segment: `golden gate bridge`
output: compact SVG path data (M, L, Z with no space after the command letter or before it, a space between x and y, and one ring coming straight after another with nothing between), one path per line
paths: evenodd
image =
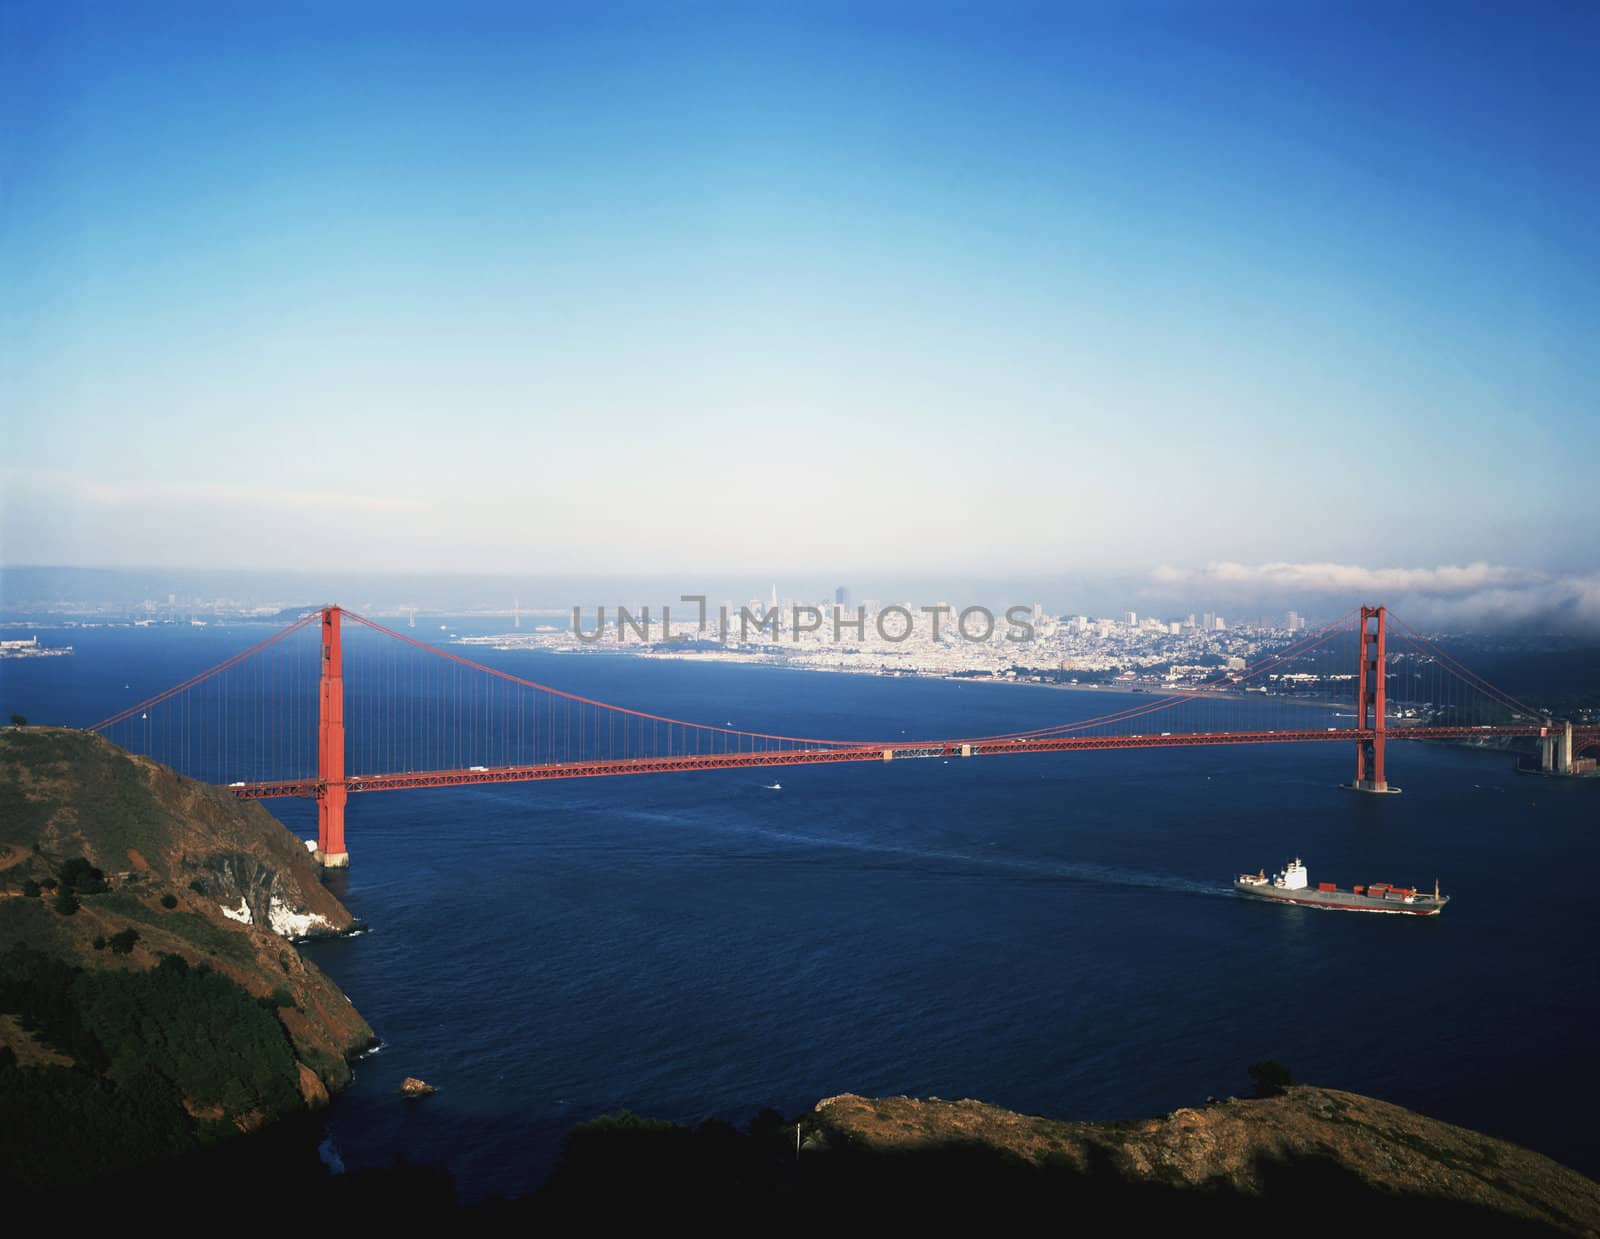
M106 717L88 729L244 799L303 796L318 803L317 859L329 868L348 865L344 812L351 793L720 769L1210 745L1348 743L1355 748L1354 790L1391 793L1385 765L1388 740L1479 741L1537 738L1545 771L1570 774L1586 748L1600 744L1600 727L1561 723L1496 688L1383 607L1362 606L1245 667L1215 669L1166 693L1085 719L1025 729L930 739L818 738L691 721L604 702L487 666L328 604L179 684Z

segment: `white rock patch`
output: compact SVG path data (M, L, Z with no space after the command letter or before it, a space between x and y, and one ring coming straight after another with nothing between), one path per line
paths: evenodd
M252 914L245 899L242 895L238 909L231 909L222 905L218 905L224 916L232 920L248 925L253 923Z
M269 904L269 925L274 932L285 937L304 937L315 929L332 930L334 926L324 917L315 913L297 913L285 905L274 895Z

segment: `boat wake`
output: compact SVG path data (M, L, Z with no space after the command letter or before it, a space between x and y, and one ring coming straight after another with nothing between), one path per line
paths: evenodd
M840 836L824 836L771 828L750 822L716 824L696 822L699 829L827 851L846 851L881 857L946 865L959 870L1009 873L1032 880L1077 882L1089 885L1161 890L1182 894L1223 897L1231 895L1231 887L1220 882L1208 883L1184 877L1091 863L1056 862L1025 857L975 853L963 850L927 848ZM672 814L634 812L627 815L658 820L677 817ZM681 851L681 839L673 850Z
M1116 867L1082 864L1061 866L1059 876L1072 880L1098 885L1122 886L1204 896L1227 897L1232 890L1221 883L1211 883L1165 874L1150 873Z

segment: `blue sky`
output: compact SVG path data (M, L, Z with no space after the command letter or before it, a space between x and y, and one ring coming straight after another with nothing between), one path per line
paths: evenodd
M1595 573L1600 244L1595 226L1600 12L1591 5L683 5L22 4L1 0L0 360L6 393L0 562L547 572L1096 573L1272 563L1424 568L1481 561L1519 573Z

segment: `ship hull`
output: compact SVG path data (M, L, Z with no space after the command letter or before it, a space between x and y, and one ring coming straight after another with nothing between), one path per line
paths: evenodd
M1279 903L1288 903L1331 910L1417 916L1437 916L1450 897L1445 895L1436 901L1431 896L1417 897L1410 903L1396 900L1376 899L1346 891L1326 892L1308 888L1290 891L1269 886L1256 886L1235 882L1235 891L1244 897Z

